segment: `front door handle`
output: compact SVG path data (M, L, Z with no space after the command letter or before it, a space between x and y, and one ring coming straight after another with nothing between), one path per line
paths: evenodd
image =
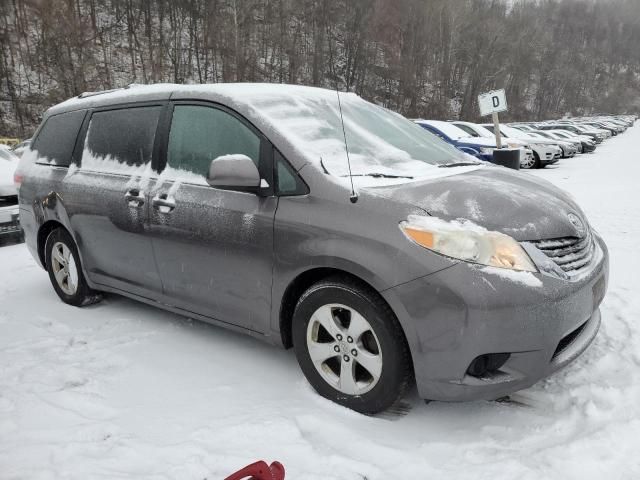
M126 201L130 207L139 207L143 205L145 200L144 194L137 189L131 189L125 193L124 197Z
M157 194L152 200L152 204L154 208L162 213L168 213L172 211L176 206L175 199L170 197L166 194Z

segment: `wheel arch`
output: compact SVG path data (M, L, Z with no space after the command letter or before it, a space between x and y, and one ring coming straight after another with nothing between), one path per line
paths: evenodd
M341 268L331 267L314 267L298 274L286 287L283 294L278 314L279 329L281 341L285 348L291 348L293 344L292 339L292 324L294 311L299 298L307 289L318 282L330 277L341 277L356 283L368 290L387 304L393 313L393 308L374 286L359 276Z
M46 262L46 258L45 247L47 239L51 232L58 228L61 228L71 235L67 228L60 222L56 220L47 220L42 224L38 230L37 235L37 251L39 259L41 263L46 270L47 267Z

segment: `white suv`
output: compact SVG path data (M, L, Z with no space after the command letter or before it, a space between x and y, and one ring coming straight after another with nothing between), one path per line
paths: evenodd
M19 221L19 211L17 197L17 191L14 182L14 172L18 163L18 158L6 147L0 145L0 238L12 235L19 235L21 232Z

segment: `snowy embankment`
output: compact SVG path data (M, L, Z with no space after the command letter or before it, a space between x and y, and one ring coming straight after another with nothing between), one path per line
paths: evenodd
M594 344L582 357L558 374L512 397L523 404L487 402L459 404L423 403L414 396L408 399L409 413L370 418L339 407L315 395L301 375L292 352L278 350L251 338L189 320L118 297L108 297L102 304L81 310L59 302L45 273L36 266L23 245L0 247L0 479L97 478L174 479L219 479L257 458L284 462L289 480L428 479L640 479L640 256L637 246L640 235L640 125L598 147L597 153L561 161L560 165L534 173L573 193L609 246L611 255L610 287L602 308L603 326Z

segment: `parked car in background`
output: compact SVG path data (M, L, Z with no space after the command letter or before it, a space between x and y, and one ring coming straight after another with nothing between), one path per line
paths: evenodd
M9 149L3 146L0 150L0 238L4 238L10 236L19 236L21 232L19 220L19 213L17 191L14 181L14 173L18 164L18 160Z
M28 247L35 260L47 270L53 288L62 301L77 306L98 302L102 291L118 293L176 313L238 330L283 347L293 347L303 373L320 395L368 415L394 406L415 383L420 397L435 400L494 399L529 386L577 358L594 341L600 325L599 307L607 288L609 262L606 245L572 197L539 178L470 159L410 121L351 94L342 94L343 124L333 90L286 85L220 84L140 86L71 99L48 110L30 148L23 154L18 171L20 210ZM260 384L260 368L242 380ZM350 164L343 149L345 125L349 140Z
M431 120L415 120L415 123L453 146L466 153L474 156L481 160L491 162L493 161L493 152L497 147L495 139L488 138L474 137L450 122Z
M576 146L576 143L565 140L560 140L552 136L548 136L543 133L535 132L526 132L530 137L549 140L553 141L557 145L561 148L562 152L561 158L570 158L574 156L578 153L578 146ZM580 145L580 149L582 144L577 144Z
M576 153L583 153L583 146L582 142L576 139L571 139L559 133L560 131L547 130L547 131L540 130L533 132L528 133L533 134L554 140L569 143L576 151Z
M562 150L555 142L548 140L533 137L524 132L505 125L500 125L501 134L507 139L516 139L524 141L528 143L533 151L535 163L533 168L543 168L547 166L558 162L562 155ZM492 124L481 124L481 126L491 133L493 126Z
M567 130L548 130L545 132L551 132L555 135L561 137L559 138L564 138L581 142L582 146L582 153L589 153L595 151L597 146L595 141L591 137L584 135L578 135L574 133Z
M624 132L624 128L618 125L615 125L607 121L583 121L581 124L608 131L614 136L618 135L620 133Z
M13 152L17 157L21 157L22 153L27 149L31 142L31 139L27 139L14 146L12 150Z
M523 150L520 163L520 167L525 169L534 168L536 164L536 161L530 145L526 142L518 139L511 138L505 140L504 144L510 148L522 148ZM480 125L471 122L457 121L449 122L463 130L468 134L473 137L487 138L495 141L495 135Z
M537 126L524 125L520 124L512 124L513 127L527 132L533 132L537 133L548 132L561 139L567 139L571 141L582 143L582 152L586 153L594 151L596 148L596 141L590 136L577 134L568 130L539 130Z
M567 130L579 134L587 135L593 138L598 143L602 143L607 138L611 136L610 133L603 130L599 130L583 125L563 122L565 123L543 123L538 125L539 130Z

